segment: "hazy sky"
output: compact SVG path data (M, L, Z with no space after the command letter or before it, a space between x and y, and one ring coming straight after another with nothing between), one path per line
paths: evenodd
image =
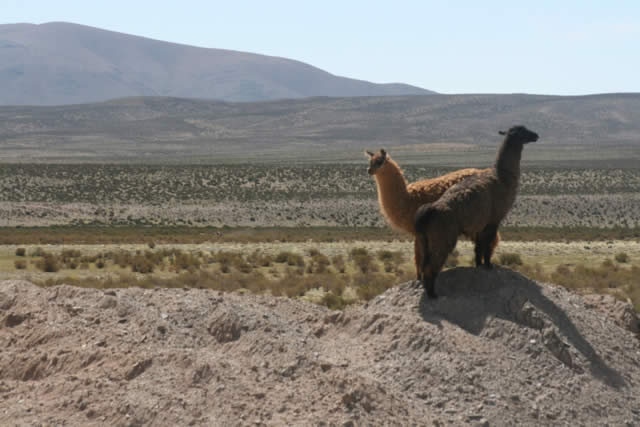
M66 21L163 40L205 47L230 49L284 57L305 62L337 75L377 82L403 82L444 93L497 93L582 94L612 92L640 92L640 1L541 0L524 2L491 0L477 1L362 1L200 0L163 1L131 0L0 0L0 23Z

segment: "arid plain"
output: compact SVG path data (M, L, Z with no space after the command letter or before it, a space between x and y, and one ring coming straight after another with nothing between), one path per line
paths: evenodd
M209 284L222 279L234 282L233 288L246 288L246 282L263 283L252 290L264 291L274 282L285 288L295 275L305 278L305 286L284 293L321 300L333 290L340 304L357 300L357 290L373 273L379 286L365 293L367 297L414 276L412 243L409 236L389 229L379 211L374 180L367 174L364 156L360 162L333 165L328 163L179 165L73 164L11 164L0 167L0 224L5 230L4 246L0 247L0 269L4 278L29 279L45 285L85 280L84 286L177 286L180 273L231 274L207 278ZM524 165L518 199L506 222L496 260L537 279L562 281L560 277L577 277L575 269L584 266L613 271L594 271L592 275L631 276L640 258L640 169L620 166L594 168L554 166ZM613 294L640 303L638 284L629 283L630 277L580 284L567 279L565 286ZM407 163L403 170L408 181L438 176L454 169ZM463 239L450 266L471 264L471 245ZM56 268L42 267L43 254L59 256ZM135 267L132 258L147 256L154 267ZM188 256L192 257L183 268L175 268L177 261ZM225 253L237 261L219 261ZM301 260L286 258L293 253ZM122 254L130 254L123 262Z

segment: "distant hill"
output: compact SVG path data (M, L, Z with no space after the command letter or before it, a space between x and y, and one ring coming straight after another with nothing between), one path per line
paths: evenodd
M345 97L429 94L434 92L403 84L379 84L336 76L304 63L288 59L227 50L202 48L166 42L69 23L54 22L39 25L29 24L14 24L0 25L0 105L58 105L93 102L127 96L160 96L189 97L233 101L256 101L321 96Z
M394 148L394 154L403 152L408 162L420 155L429 159L435 146L456 160L461 156L456 152L486 147L486 155L493 159L498 138L497 131L515 124L524 124L540 134L541 138L535 149L527 150L526 160L531 160L546 147L552 158L579 159L583 156L598 159L614 156L624 159L640 155L640 94L605 94L575 97L521 95L442 95L387 97L315 98L248 103L232 103L161 97L128 98L93 104L46 107L20 106L0 107L0 157L5 161L45 158L76 159L130 159L137 161L154 158L177 160L189 157L215 159L230 155L261 160L264 154L310 159L332 153L346 153L359 161L362 148ZM338 159L350 158L339 154Z

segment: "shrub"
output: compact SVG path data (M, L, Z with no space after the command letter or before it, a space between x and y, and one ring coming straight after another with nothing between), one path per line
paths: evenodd
M264 267L268 267L273 263L273 259L270 255L264 254L257 250L256 250L247 257L247 261L254 266Z
M350 258L353 258L357 256L368 256L369 254L367 249L366 248L358 247L359 248L355 248L351 249L350 254L349 252Z
M313 248L309 249L308 253L310 257L313 257L320 254L320 251L316 248Z
M521 257L518 253L503 253L499 255L498 261L501 265L510 266L519 266L523 264Z
M382 250L377 252L377 256L380 261L383 262L385 272L390 273L396 271L399 265L404 261L404 257L401 251L397 251Z
M55 272L59 271L59 264L58 260L56 256L52 254L45 254L45 256L41 259L36 262L36 267L44 272Z
M615 260L619 263L626 263L629 261L629 257L628 254L624 252L621 252L615 255Z
M330 309L335 310L342 310L348 303L344 300L342 296L338 295L328 292L322 297L321 303Z
M173 257L172 264L173 269L177 272L183 270L196 269L200 267L201 262L199 258L191 253L187 253L181 251Z
M267 267L271 266L273 262L273 258L269 255L264 255L260 257L258 261L258 265L262 267Z
M26 253L26 249L22 247L20 247L15 250L15 255L17 256L24 257Z
M14 263L15 269L20 270L26 269L27 266L26 261L22 260L15 260Z
M386 250L380 250L382 251L378 251L377 256L378 254L378 259L383 262L388 261L392 261L394 256L394 254L392 251Z
M355 248L350 251L350 258L355 266L359 269L361 273L365 274L371 272L375 272L378 270L377 265L373 263L373 259L372 257L365 248Z
M131 268L132 272L136 272L145 274L152 273L154 268L154 263L145 256L138 254L133 257L131 261Z
M287 259L287 265L292 266L304 267L305 265L304 259L301 255L294 253L289 253Z
M275 262L278 263L283 263L287 262L290 252L285 251L281 251L276 255Z
M47 253L40 247L35 247L31 252L31 257L40 257L45 255L43 254Z
M243 257L239 256L234 258L233 257L232 263L233 267L239 271L246 274L250 273L253 269L252 265L246 261Z
M382 293L393 286L395 282L389 279L386 275L369 273L356 276L354 279L354 285L356 289L358 297L364 300L368 301L372 299L376 296Z
M345 273L346 269L346 267L344 259L342 255L336 255L331 258L331 262L338 272L343 273Z
M219 263L221 271L225 273L229 271L230 266L239 262L235 260L238 258L242 259L242 255L236 252L218 252L213 255L211 259L215 262Z
M602 262L602 268L607 269L615 269L616 267L612 260L608 258Z
M81 256L80 258L80 262L83 263L94 263L96 262L98 258L97 255L92 255L90 256Z
M80 258L82 253L78 250L70 249L64 249L61 253L61 255L62 261L66 263L69 259L74 258Z
M311 257L311 261L308 267L308 272L311 273L321 274L326 272L327 268L330 264L329 258L325 255L319 252L315 252Z

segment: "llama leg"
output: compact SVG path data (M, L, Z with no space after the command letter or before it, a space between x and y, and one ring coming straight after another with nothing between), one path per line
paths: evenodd
M437 273L433 272L430 266L425 266L423 272L423 279L422 284L423 282L424 289L427 294L428 298L432 299L436 299L437 295L435 291L435 284Z
M429 254L427 246L427 241L426 237L424 233L417 233L414 244L415 261L416 267L417 279L416 286L425 286L425 276L428 276L424 273L427 271L429 260Z
M498 225L488 225L482 232L483 236L482 237L483 244L482 242L483 249L484 263L485 268L490 269L492 268L491 258L493 250L492 243L496 240Z
M423 253L422 246L419 240L420 239L417 235L414 241L414 259L416 271L417 280L419 281L423 278L421 273L422 271L423 257Z
M423 248L422 260L421 267L422 283L429 299L433 299L437 298L437 294L435 292L435 280L438 273L434 270L430 264L431 260L426 244Z
M496 232L495 237L494 239L490 241L490 250L491 254L490 258L492 256L500 241L500 237L499 233Z
M474 249L475 255L475 266L479 268L482 264L482 258L484 253L483 242L480 234L476 237Z

